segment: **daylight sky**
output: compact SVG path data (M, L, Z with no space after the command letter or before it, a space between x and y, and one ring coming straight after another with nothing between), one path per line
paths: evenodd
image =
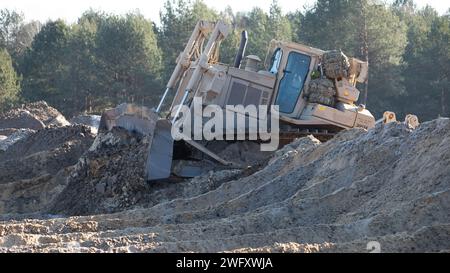
M90 8L116 14L123 14L138 9L146 17L151 19L156 22L159 22L159 12L166 0L0 0L0 9L6 8L21 11L25 14L26 20L38 20L44 22L50 19L63 19L69 22L74 22L82 13ZM258 6L268 11L272 0L204 0L207 5L221 11L228 5L232 6L233 11L249 11L253 6ZM292 11L310 6L316 1L313 0L278 0L284 12ZM450 7L450 1L446 0L416 0L417 6L422 7L428 4L434 7L441 14L445 13Z

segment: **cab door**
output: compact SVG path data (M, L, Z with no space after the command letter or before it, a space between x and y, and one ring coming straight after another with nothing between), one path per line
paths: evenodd
M294 111L301 94L305 86L305 82L307 81L311 63L311 57L307 55L295 51L291 51L287 58L286 65L283 71L283 75L278 85L278 92L275 101L275 105L279 105L279 112L286 114L292 114Z

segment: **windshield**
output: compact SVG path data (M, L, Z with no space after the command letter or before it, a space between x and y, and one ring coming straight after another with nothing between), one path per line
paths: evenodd
M294 110L307 78L311 61L311 57L307 55L302 54L298 52L291 52L289 55L283 78L280 82L279 87L276 103L279 107L280 112L285 113L292 113Z

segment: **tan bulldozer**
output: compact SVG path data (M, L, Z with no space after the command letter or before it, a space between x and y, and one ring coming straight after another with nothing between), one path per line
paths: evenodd
M160 101L156 108L139 107L132 104L123 104L104 113L100 125L100 130L110 130L114 127L120 127L151 136L146 169L147 181L169 178L173 174L184 177L192 177L202 173L202 167L186 164L179 167L179 161L200 161L205 158L221 165L235 168L246 167L229 159L222 158L217 152L227 148L225 143L245 142L266 143L270 140L255 133L263 123L277 145L281 146L301 136L312 135L321 140L328 140L341 130L358 127L368 129L374 127L376 122L374 117L364 106L356 104L360 93L356 87L357 82L365 82L368 72L368 64L355 58L349 58L339 51L326 51L293 42L271 41L265 61L254 55L244 57L247 43L247 33L243 31L241 42L233 65L220 63L219 56L221 42L226 38L230 30L228 26L221 22L199 21L184 49L176 60L176 65ZM233 126L229 126L229 119L223 124L226 129L220 128L220 123L215 122L213 139L205 140L195 130L207 124L212 116L216 117L229 117ZM174 127L177 123L185 137L180 139L174 137ZM185 109L195 113L188 117ZM171 103L166 105L166 99L173 98ZM205 116L202 110L210 114ZM201 121L196 125L194 120ZM217 145L209 145L213 141ZM196 157L192 154L203 155ZM240 123L235 120L246 121Z

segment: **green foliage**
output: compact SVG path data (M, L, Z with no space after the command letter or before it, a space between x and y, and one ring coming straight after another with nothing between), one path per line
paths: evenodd
M21 61L26 50L30 47L35 35L40 31L41 24L36 21L32 21L24 24L24 18L23 14L8 10L9 9L4 9L0 11L0 48L6 48L12 57L13 61L13 65L17 68L18 64Z
M248 30L249 34L249 41L247 49L247 55L258 55L263 61L266 56L268 47L271 40L274 39L286 41L292 41L292 29L287 17L282 14L278 1L274 0L271 5L269 14L265 13L261 8L254 8L247 14L241 18L242 22L240 24L243 28Z
M288 13L287 13L286 17L291 26L291 31L292 41L296 42L300 42L299 41L298 39L302 30L302 22L304 19L304 14L298 10L294 11L292 11Z
M21 25L23 21L23 15L18 13L14 11L11 11L7 9L2 9L0 12L0 48L5 48L9 51L10 55L15 52L15 48L14 48L17 35L19 32Z
M363 0L338 0L332 1L318 0L314 8L306 12L302 22L302 26L297 34L297 40L304 42L323 49L341 49L348 54L370 62L369 81L368 86L369 94L367 103L370 109L379 117L386 109L395 111L399 109L394 102L404 91L401 74L401 61L407 42L406 35L407 29L405 25L390 7ZM364 100L364 92L361 93L362 101ZM360 90L365 90L365 86L361 86Z
M160 47L163 52L163 76L164 82L167 82L176 64L175 62L180 53L184 50L185 45L189 38L198 20L214 21L219 18L217 12L207 7L203 1L197 0L193 2L182 0L172 0L166 2L163 10L160 14L161 24L158 35Z
M144 104L154 104L161 87L160 77L161 65L161 53L157 43L157 37L153 30L153 24L138 14L130 14L123 17L107 15L90 11L80 18L77 24L70 26L61 21L48 22L34 40L32 49L28 51L21 66L21 71L24 77L23 88L23 94L27 100L32 100L44 99L69 114L78 113L84 111L97 112L122 102L134 102Z
M379 117L385 110L399 111L396 101L404 92L402 73L402 58L407 42L406 34L407 30L406 25L395 15L391 9L384 6L376 5L368 6L367 15L368 49L369 63L370 67L369 84L368 88L370 93L368 103L374 113ZM360 57L364 55L360 53Z
M260 8L255 7L249 13L239 13L235 14L229 7L219 14L214 10L207 7L204 2L199 0L192 2L179 0L177 1L167 1L161 16L162 25L159 33L160 45L163 50L164 60L164 80L168 79L175 65L175 61L179 54L184 48L185 43L189 38L196 23L199 19L208 20L215 20L220 19L232 26L232 29L227 38L223 43L221 49L221 62L232 65L239 46L242 31L247 29L249 38L246 55L256 55L264 60L269 43L272 39L276 39L289 41L292 40L292 32L291 25L287 17L282 14L280 6L276 0L272 2L269 15Z
M12 65L12 61L10 56L5 49L0 49L0 113L8 109L14 105L18 99L18 93L20 89L18 78L16 73Z
M69 50L68 46L70 38L70 28L62 21L56 21L47 23L33 41L32 48L24 58L24 62L21 66L24 79L23 84L23 94L28 100L33 101L43 99L47 100L51 104L58 106L66 99L66 95L63 91L69 74L69 65L70 61L67 57Z
M98 58L98 63L102 78L102 86L100 89L106 92L111 99L110 101L113 105L124 101L133 102L137 102L143 104L151 104L152 100L158 95L161 89L160 82L161 58L161 53L157 44L156 34L154 33L152 24L140 15L133 14L125 17L118 17L112 16L108 17L104 23L99 26L96 42L96 55Z
M293 37L292 28L291 24L288 17L283 14L280 6L277 0L273 0L270 9L268 21L268 25L269 35L271 35L270 39L274 39L286 41L291 41Z
M424 119L431 119L440 116L449 116L450 96L449 86L450 70L450 30L449 26L450 22L449 16L444 16L440 17L434 12L428 8L415 13L409 23L409 44L404 57L406 64L403 73L406 79L405 84L407 93L404 97L404 112L409 111L413 111Z
M253 10L246 16L244 20L243 27L248 30L249 35L249 39L247 49L247 55L256 55L262 58L266 53L268 45L271 39L269 27L269 16L260 8L253 8Z
M450 114L449 73L449 15L441 16L430 6L418 10L413 0L394 0L391 5L376 0L317 0L312 8L282 13L278 0L273 0L269 12L256 7L247 12L233 12L229 7L219 12L210 8L201 0L168 0L160 14L160 25L156 25L138 13L121 16L115 16L91 10L84 13L75 24L69 25L62 21L47 22L43 27L37 22L25 23L22 13L0 9L0 36L2 89L0 95L0 104L3 109L20 100L31 101L43 99L70 115L85 111L98 112L122 102L134 102L151 106L156 104L175 65L175 60L183 49L198 20L222 20L233 27L227 39L222 42L220 62L232 65L239 45L242 30L248 30L249 38L246 55L256 55L264 60L269 42L274 39L304 43L323 49L341 49L349 55L370 61L369 83L358 86L362 92L361 103L367 90L367 107L378 117L386 110L396 111L400 116L409 113L418 114L421 119L426 120Z

